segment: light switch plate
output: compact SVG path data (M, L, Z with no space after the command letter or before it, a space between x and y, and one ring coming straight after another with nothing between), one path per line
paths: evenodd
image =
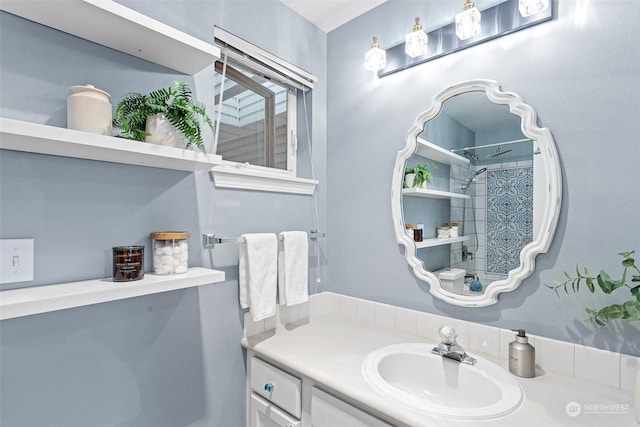
M34 239L0 239L0 284L34 281Z

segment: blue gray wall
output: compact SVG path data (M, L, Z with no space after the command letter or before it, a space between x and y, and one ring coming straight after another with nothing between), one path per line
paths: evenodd
M219 284L3 321L0 325L1 397L0 426L239 426L244 424L245 397L244 358L240 343L243 322L237 295L237 245L221 245L208 252L199 247L202 232L231 237L250 232L277 232L283 230L309 230L314 224L311 196L305 196L216 189L207 172L189 173L1 150L0 155L0 238L35 238L35 280L28 286L111 276L110 247L125 244L149 244L149 231L172 229L191 231L190 264L225 270L228 281ZM128 91L145 92L171 84L175 80L187 80L199 101L211 103L213 75L212 68L190 77L10 15L0 11L1 44L0 79L0 116L64 127L66 123L66 99L70 85L91 84L112 94L112 103ZM208 42L213 42L214 24L238 35L320 77L309 100L313 105L312 134L315 171L322 184L317 188L321 230L325 228L325 207L326 34L276 1L121 1L127 6ZM299 167L303 176L310 176L309 150L301 128ZM324 254L324 240L310 247L312 254ZM325 286L326 275L321 264L321 284L312 283L313 292ZM311 262L311 277L316 275L315 262Z
M429 27L447 24L460 6L448 1L392 1L326 35L275 1L128 1L124 4L202 39L210 41L216 24L318 75L319 83L313 94L313 162L321 184L318 190L320 228L328 231L327 240L311 250L321 254L321 284L311 290L325 289L416 309L504 327L525 327L534 334L640 355L638 326L619 323L597 330L582 322L583 305L604 305L605 300L586 297L557 299L543 286L578 264L614 270L619 266L616 252L640 247L638 176L637 172L640 96L640 48L637 43L639 4L634 0L587 2L561 1L554 21L376 81L362 66L363 55L375 33L385 47L399 43L416 15ZM193 232L191 264L224 269L229 280L219 284L0 322L1 425L98 426L238 426L244 421L244 359L240 348L241 318L237 298L237 247L222 245L210 252L199 250L198 237L203 231L232 236L246 232L308 229L313 225L311 197L215 189L207 173L192 174L4 151L0 153L0 238L33 237L36 243L36 284L109 276L109 248L116 244L147 243L148 232L160 229L184 229ZM549 253L538 257L536 273L494 306L477 309L456 308L433 299L424 284L416 282L393 235L390 208L390 181L395 157L415 116L427 107L433 95L452 83L477 78L496 79L505 90L517 92L538 112L541 124L552 130L562 159L564 200L557 235ZM130 90L145 91L181 78L193 83L199 98L206 97L212 77L207 71L190 78L0 12L0 116L64 126L67 86L90 83L117 97ZM308 168L309 154L301 143L301 169Z
M424 2L392 0L328 34L328 177L329 287L331 291L505 328L525 328L533 334L633 354L640 354L640 325L618 322L603 328L594 328L583 321L585 306L600 306L625 300L629 293L608 299L583 294L559 299L543 285L562 278L564 270L574 271L577 262L597 272L601 268L621 274L618 252L640 249L640 202L638 169L640 126L637 116L640 109L640 46L638 42L640 4L636 0L570 1L555 2L555 20L377 80L361 63L374 35L378 35L382 49L400 43L417 15L427 30L449 23L460 8L458 2L439 0ZM538 112L540 124L552 130L563 166L563 203L556 236L549 252L537 257L536 270L516 291L502 295L498 304L484 308L463 308L445 304L430 295L426 286L415 279L393 234L391 214L391 177L397 151L405 145L405 135L416 116L430 105L430 98L447 86L469 79L491 79L499 82L503 90L516 92ZM480 9L488 2L475 1Z

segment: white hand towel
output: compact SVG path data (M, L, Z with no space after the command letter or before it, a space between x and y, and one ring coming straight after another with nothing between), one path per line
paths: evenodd
M276 315L277 271L277 236L273 233L242 234L243 242L239 244L239 288L241 308L250 308L252 320L257 321Z
M299 304L308 301L308 236L306 232L298 231L289 231L280 233L278 245L278 287L280 304L288 306Z

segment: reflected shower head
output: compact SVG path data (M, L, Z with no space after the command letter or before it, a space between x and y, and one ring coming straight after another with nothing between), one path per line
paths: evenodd
M512 151L511 149L507 150L502 150L502 148L497 148L494 153L484 156L480 161L484 161L486 159L490 157L492 158L497 157L510 152Z
M471 184L475 179L477 176L487 171L487 168L483 168L479 170L465 183L461 187L462 190L466 190Z
M490 157L497 157L504 154L508 153L512 151L511 149L505 151L500 148L499 148L495 150L497 151Z

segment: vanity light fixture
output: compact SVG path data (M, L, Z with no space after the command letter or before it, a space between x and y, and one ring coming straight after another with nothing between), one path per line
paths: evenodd
M415 24L413 25L412 32L406 35L405 40L405 53L413 58L423 55L428 52L428 37L426 33L422 30L422 26L420 23L420 18L416 16L415 20Z
M382 77L480 44L548 21L553 20L553 0L502 0L494 6L478 11L471 0L465 0L464 11L457 16L444 26L427 31L415 31L410 35L406 35L402 43L388 47L384 51L387 65L377 71L377 76ZM414 44L410 40L410 36L424 32L428 43L428 51L425 44L425 51L417 56L412 56ZM484 24L480 26L480 13ZM523 13L533 13L529 16L523 16ZM416 27L420 23L416 17ZM377 38L373 42L377 48Z
M365 62L364 64L366 69L372 71L376 72L382 69L386 66L386 52L379 48L378 38L375 35L373 38L373 42L370 50L366 52L365 57Z
M459 39L464 40L478 35L481 31L481 15L479 11L471 0L467 0L463 6L463 11L457 14L455 18L456 35Z
M520 13L523 17L527 17L541 12L549 8L549 0L519 0L519 6L518 8Z

